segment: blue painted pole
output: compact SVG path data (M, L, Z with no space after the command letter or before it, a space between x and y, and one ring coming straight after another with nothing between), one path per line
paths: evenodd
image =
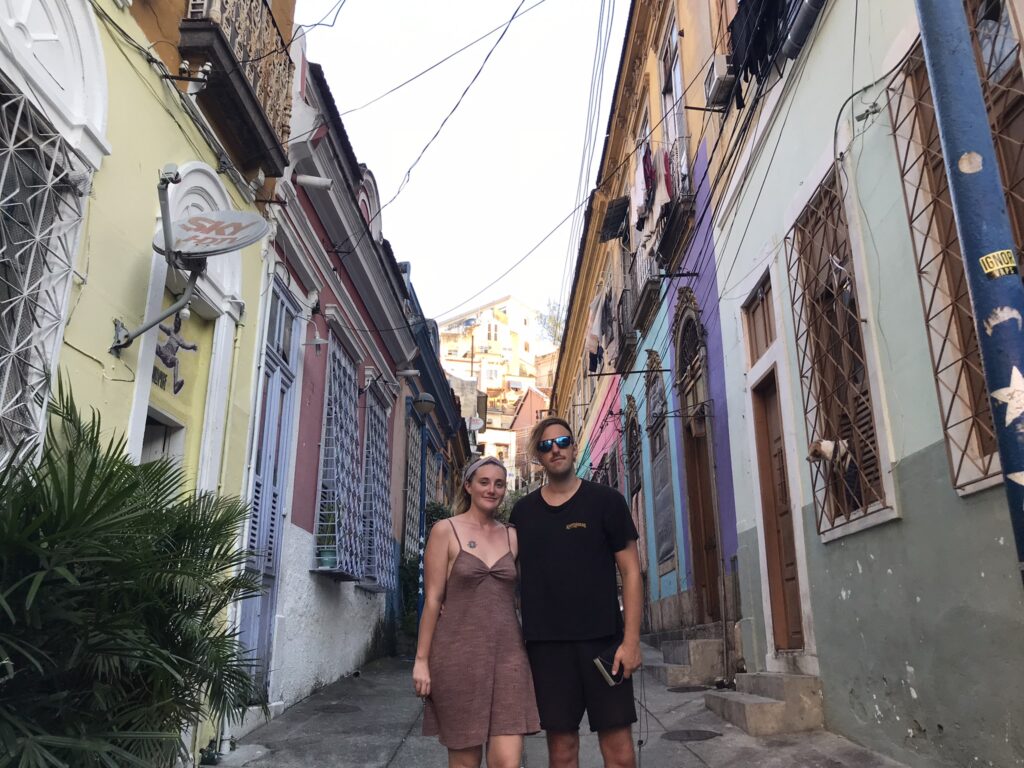
M963 2L959 0L916 0L922 41L958 233L993 416L1018 561L1024 579L1024 377L1024 293L996 155Z
M424 603L425 593L424 562L426 531L425 504L426 504L426 417L421 417L420 432L421 445L420 460L419 516L419 553L418 576L418 606L417 610L418 624L421 617Z

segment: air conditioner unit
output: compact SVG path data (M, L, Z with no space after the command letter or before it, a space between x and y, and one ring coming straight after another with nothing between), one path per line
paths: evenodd
M736 82L736 76L729 56L725 54L714 54L705 81L705 88L706 106L711 107L722 107L728 102Z

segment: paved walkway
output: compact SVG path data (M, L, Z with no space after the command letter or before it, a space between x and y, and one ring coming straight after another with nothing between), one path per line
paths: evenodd
M429 768L446 766L446 752L434 739L421 736L422 704L411 692L411 662L386 658L367 665L358 676L346 678L328 686L244 738L238 749L226 757L220 765L253 768ZM700 692L674 693L648 682L643 691L637 684L637 698L647 703L635 732L645 738L640 766L650 768L899 768L900 764L878 756L826 731L761 739L748 736L705 709ZM547 755L543 735L527 737L524 761L525 768L547 768ZM596 737L586 732L585 717L580 768L602 768ZM685 730L710 732L713 736L702 741L673 741L673 733Z

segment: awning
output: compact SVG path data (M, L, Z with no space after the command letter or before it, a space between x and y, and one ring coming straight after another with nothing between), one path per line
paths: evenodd
M600 242L604 242L619 237L622 231L623 225L629 210L629 196L622 196L622 197L614 199L608 205L602 225L600 235Z

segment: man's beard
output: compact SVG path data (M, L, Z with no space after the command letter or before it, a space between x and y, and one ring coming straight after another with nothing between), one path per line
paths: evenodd
M557 470L545 469L549 480L558 481L563 481L575 475L575 471L574 462L566 462L565 467Z

